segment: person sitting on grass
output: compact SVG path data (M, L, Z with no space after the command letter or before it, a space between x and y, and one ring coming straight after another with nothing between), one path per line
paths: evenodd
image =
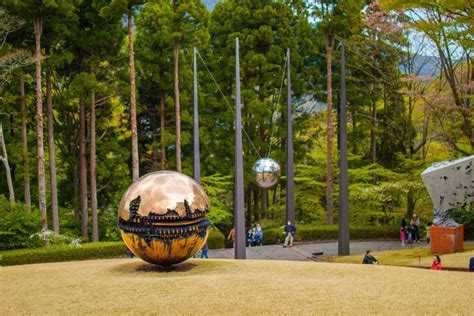
M247 242L249 247L255 246L255 241L254 234L252 229L249 229L247 233Z
M371 250L367 250L362 263L365 264L378 264L378 262L376 258L372 255Z
M439 255L435 255L433 258L433 262L431 268L431 269L436 270L442 270L441 260Z

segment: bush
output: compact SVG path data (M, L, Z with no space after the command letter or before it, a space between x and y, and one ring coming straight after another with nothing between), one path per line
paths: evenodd
M225 238L223 234L220 230L214 228L212 229L211 230L208 239L208 245L209 249L220 249L225 247Z
M474 207L470 207L468 206L463 209L459 209L453 210L452 215L452 216L458 223L463 224L464 224L464 240L474 240Z
M295 236L295 241L304 241L327 240L334 240L338 238L338 225L320 225L316 226L310 225L297 227L297 232ZM364 239L371 239L398 238L399 234L398 227L386 226L362 227L356 227L350 226L350 236L351 240ZM275 244L284 240L285 236L283 232L283 227L279 228L268 229L264 231L264 239L263 237L264 244Z
M21 248L31 248L41 246L41 241L29 237L38 231L40 226L40 220L39 211L32 209L31 211L23 204L21 202L11 203L2 196L0 194L0 250L16 249Z
M39 263L70 261L98 259L126 257L127 255L127 248L123 242L101 242L97 243L84 244L80 247L72 247L65 245L57 246L48 248L22 249L0 252L0 255L3 259L1 264L5 266L16 265Z

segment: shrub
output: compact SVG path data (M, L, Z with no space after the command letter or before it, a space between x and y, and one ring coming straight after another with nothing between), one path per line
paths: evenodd
M453 210L452 215L454 219L455 220L459 223L464 225L464 240L474 240L474 207L471 207L467 206L466 208Z
M295 241L304 241L327 240L334 240L338 238L338 225L305 225L297 227L297 232L295 236ZM373 239L396 238L399 236L398 227L386 226L361 227L351 226L350 229L350 237L352 240L363 239ZM285 236L283 232L283 227L279 228L268 229L264 231L264 244L273 244L284 241Z
M34 209L30 211L26 206L20 202L12 203L8 202L4 197L0 195L0 250L37 247L41 245L41 241L30 238L31 235L37 232L40 226L40 217L38 211Z
M209 249L220 249L225 247L225 238L223 234L220 230L213 228L215 229L211 229L208 239L208 245Z
M80 247L72 247L65 245L56 246L48 248L24 249L20 249L0 252L0 254L3 258L2 265L6 266L39 263L69 261L114 258L124 257L127 256L127 248L123 242L101 242L95 243L84 244Z

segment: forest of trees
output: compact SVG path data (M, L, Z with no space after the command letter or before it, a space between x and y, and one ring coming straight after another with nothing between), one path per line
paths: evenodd
M262 189L252 181L252 166L259 156L271 156L285 169L286 106L285 53L290 48L294 119L293 123L296 218L298 223L338 223L338 138L340 40L345 40L347 83L347 118L348 126L350 223L369 225L391 225L414 213L427 220L431 219L433 207L419 174L434 162L474 154L474 140L472 96L474 87L473 41L474 9L471 1L337 0L219 0L210 12L202 0L0 0L0 205L18 205L40 218L37 229L48 229L94 241L118 238L116 211L122 194L130 184L140 176L156 170L176 170L192 176L193 160L192 128L193 120L193 47L197 47L200 120L201 181L211 200L212 210L209 217L216 228L227 231L232 225L234 152L234 115L232 109L234 93L235 37L240 39L245 192L247 226L262 220L266 226L279 225L285 220L285 174L274 188Z

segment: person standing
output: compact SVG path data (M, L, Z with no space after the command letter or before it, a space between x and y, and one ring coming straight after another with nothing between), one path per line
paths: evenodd
M287 247L289 244L289 248L293 246L293 242L294 236L296 232L296 229L295 225L292 225L291 221L288 221L287 224L284 229L284 234L285 232L286 236L283 247Z
M420 242L419 237L419 226L420 222L418 216L417 218L416 214L413 214L413 216L411 220L411 225L413 232L413 242L415 242L415 241L419 243Z
M229 233L227 237L227 240L231 240L233 243L233 248L235 248L235 227L233 227L231 231Z
M207 240L203 246L202 245L201 252L201 258L205 258L208 259L208 244Z
M406 233L403 227L401 227L400 232L401 245L404 246L405 246L406 234Z

